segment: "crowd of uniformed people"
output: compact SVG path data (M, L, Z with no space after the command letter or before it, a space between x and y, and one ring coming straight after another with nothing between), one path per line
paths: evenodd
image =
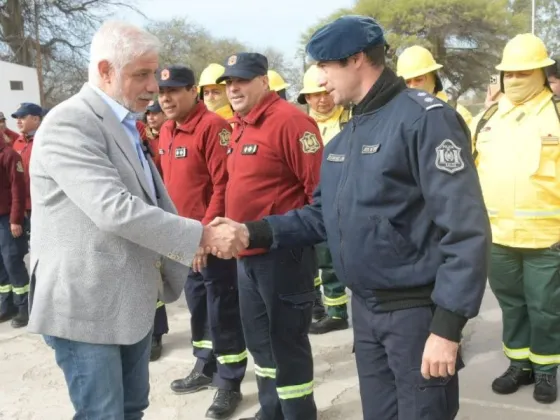
M554 246L560 239L560 99L560 70L540 39L530 34L518 35L507 43L499 67L499 89L487 102L484 111L474 118L463 105L449 106L439 71L442 67L425 47L413 46L399 54L396 73L385 65L386 42L380 26L372 19L347 15L318 30L306 48L315 63L306 70L297 102L308 107L308 114L285 100L288 84L269 66L265 55L240 52L225 58L224 64L210 63L197 80L192 70L182 63L158 69L159 96L151 102L137 127L143 140L143 153L153 159L179 215L209 223L220 217L224 223L244 222L251 242L236 260L209 254L205 267L191 268L184 290L190 313L194 369L170 384L174 393L187 394L210 388L218 389L206 416L219 420L231 417L242 398L241 389L249 355L254 359L260 407L253 420L312 420L318 418L313 393L313 359L308 334L321 334L349 328L346 287L351 290L354 341L364 420L453 419L458 412L458 371L463 367L459 347L465 322L478 314L487 278L503 313L503 350L511 365L490 385L497 394L511 394L524 385L534 384L534 399L545 404L557 400L556 372L560 359L560 254ZM27 326L29 277L24 261L32 231L29 168L34 136L46 111L38 105L24 102L13 114L20 133L8 130L0 113L0 323L9 320L14 328ZM151 360L159 360L168 326L164 303L158 300L152 338Z

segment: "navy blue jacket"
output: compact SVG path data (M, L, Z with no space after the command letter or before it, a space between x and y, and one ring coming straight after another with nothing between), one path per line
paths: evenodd
M454 109L427 93L404 88L380 108L354 116L339 134L329 142L324 151L320 181L312 204L285 214L265 218L272 229L273 241L271 248L306 246L327 240L333 259L334 268L341 281L374 310L378 299L387 291L430 287L431 299L436 308L431 331L456 342L466 321L478 314L486 282L491 240L491 231L473 158L468 130Z

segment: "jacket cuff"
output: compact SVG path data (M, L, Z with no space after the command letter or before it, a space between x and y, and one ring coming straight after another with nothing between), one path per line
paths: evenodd
M257 249L261 248L268 249L272 246L273 242L273 231L271 225L266 221L262 220L260 221L246 222L245 224L248 230L249 234L249 244L248 249Z
M459 343L461 339L462 330L469 319L465 317L447 310L437 305L430 327L430 332L436 335L451 341Z
M25 214L17 214L11 213L9 222L11 223L9 224L23 225L24 220L25 218Z

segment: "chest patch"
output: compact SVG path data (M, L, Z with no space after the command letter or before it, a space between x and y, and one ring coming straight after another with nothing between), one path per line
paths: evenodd
M187 149L184 147L179 147L175 149L175 158L183 158L187 157Z
M331 153L327 156L327 160L333 162L342 162L345 160L345 156L341 154L335 154Z
M244 155L255 155L257 151L258 147L258 145L254 144L248 144L244 145L241 151L241 154Z
M23 166L21 161L18 161L16 165L16 171L19 172L24 172Z
M164 155L165 153L164 149L160 148L158 151L159 155Z
M462 170L465 168L465 164L461 155L461 148L456 145L452 140L446 139L435 149L436 153L435 165L438 170L453 174Z
M363 145L362 148L362 154L376 154L380 147L380 144L376 144L374 145Z

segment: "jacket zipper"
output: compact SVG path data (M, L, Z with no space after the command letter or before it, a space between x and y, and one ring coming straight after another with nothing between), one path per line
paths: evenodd
M342 232L341 223L341 197L342 191L346 183L349 161L351 156L352 150L352 146L351 135L348 139L349 146L348 149L347 159L345 159L344 163L342 176L339 184L336 201L337 203L338 227L340 240L340 258L343 272L346 278L347 275L344 262L343 253L344 240ZM356 121L352 120L351 125L351 134L353 134L355 130L355 122Z

